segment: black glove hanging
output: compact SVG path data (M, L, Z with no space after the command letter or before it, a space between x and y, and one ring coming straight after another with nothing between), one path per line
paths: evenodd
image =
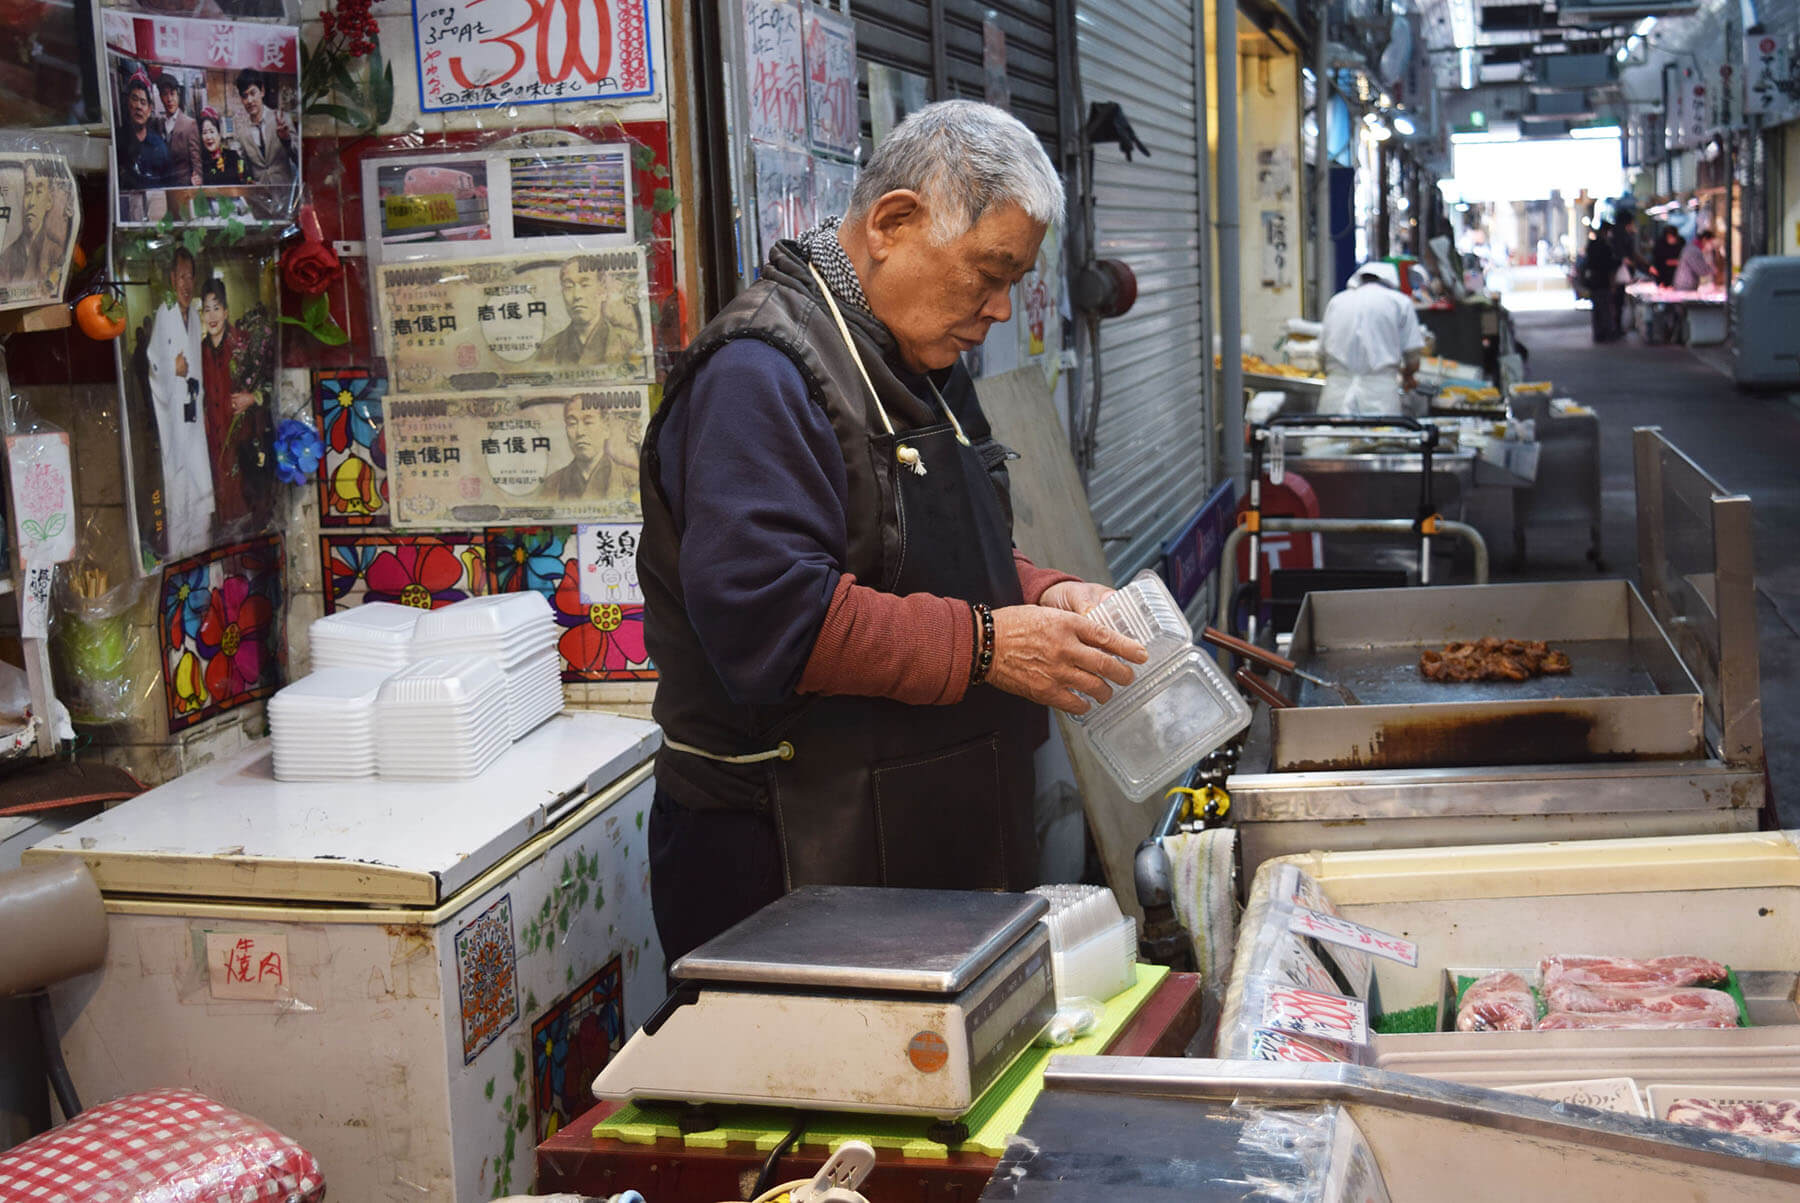
M1151 152L1138 137L1120 105L1115 102L1098 102L1090 105L1085 133L1090 145L1105 142L1116 142L1127 161L1131 161L1134 148L1149 158Z

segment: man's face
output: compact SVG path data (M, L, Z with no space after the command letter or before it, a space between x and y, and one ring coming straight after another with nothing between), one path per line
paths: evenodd
M173 116L177 113L179 106L179 90L174 88L161 88L159 92L164 113L169 116Z
M244 89L241 96L244 107L248 116L252 122L260 122L263 109L263 88L259 85L251 84Z
M28 170L26 174L23 202L23 214L26 233L35 234L42 230L52 205L52 185L48 176L36 174Z
M599 319L604 298L604 276L599 272L584 268L573 262L564 265L559 276L564 302L572 320L578 327L587 328L593 326Z
M180 308L185 316L193 296L195 277L194 265L185 258L176 260L171 269L171 285L176 295Z
M905 362L915 370L937 370L952 366L959 354L982 344L992 323L1006 321L1011 315L1011 289L1034 264L1046 228L1013 204L989 212L960 237L938 246L930 239L928 210L921 201L905 220L894 222L882 218L883 202L876 202L866 229L875 269L864 283L873 313L893 332Z
M128 108L129 118L134 129L141 129L147 125L153 112L149 95L141 86L130 90L128 94Z
M584 463L591 463L599 457L604 446L605 432L601 409L584 407L579 401L571 401L565 409L565 429L575 460Z

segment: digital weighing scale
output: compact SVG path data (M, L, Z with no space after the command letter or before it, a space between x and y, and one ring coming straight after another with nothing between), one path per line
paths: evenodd
M792 892L674 963L675 991L600 1073L592 1088L599 1099L773 1105L952 1119L965 1113L1049 1022L1055 1007L1045 899L1036 895L812 885Z

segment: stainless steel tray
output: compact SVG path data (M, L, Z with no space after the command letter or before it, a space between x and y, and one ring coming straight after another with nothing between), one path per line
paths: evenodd
M1302 605L1289 654L1304 670L1349 686L1364 704L1344 707L1332 693L1309 686L1297 691L1297 707L1271 713L1271 771L1455 767L1705 758L1704 698L1636 587L1625 580L1311 593ZM1566 675L1515 683L1436 683L1418 674L1419 654L1430 647L1489 636L1546 640L1569 654L1574 668Z

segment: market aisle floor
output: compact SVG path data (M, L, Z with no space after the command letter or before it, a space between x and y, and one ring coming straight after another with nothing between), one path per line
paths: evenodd
M1588 311L1530 312L1516 315L1517 335L1530 351L1528 377L1555 381L1557 392L1596 406L1602 423L1604 537L1609 573L1626 576L1635 573L1635 512L1631 429L1653 424L1726 487L1748 493L1754 504L1763 719L1769 766L1784 828L1800 828L1800 407L1785 398L1740 394L1722 369L1730 360L1711 351L1703 357L1682 347L1643 345L1635 339L1599 347L1591 343ZM1584 558L1584 532L1532 531L1529 564L1503 574L1516 579L1543 579L1591 574Z

